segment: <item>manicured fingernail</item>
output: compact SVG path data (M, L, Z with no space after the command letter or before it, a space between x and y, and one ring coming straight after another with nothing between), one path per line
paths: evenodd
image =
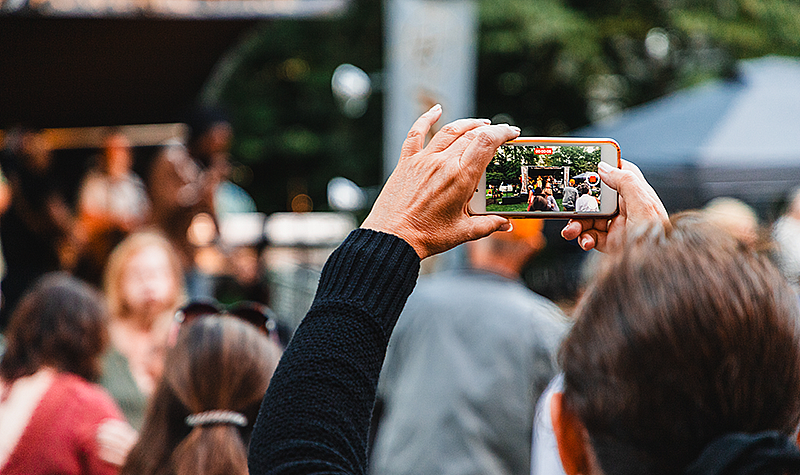
M508 223L505 223L498 228L498 231L503 232L509 232L513 230L513 226L511 222L506 222Z
M598 167L600 169L604 171L605 172L609 172L613 169L612 168L608 163L604 162L599 162Z

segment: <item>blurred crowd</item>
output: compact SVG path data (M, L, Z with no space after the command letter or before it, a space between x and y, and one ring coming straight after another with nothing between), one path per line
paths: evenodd
M231 249L220 239L220 224L229 214L255 212L255 205L247 193L229 181L232 127L220 110L202 109L190 116L188 139L165 142L155 151L143 176L135 173L136 148L122 128L107 128L97 151L72 197L45 131L22 127L7 131L0 157L0 235L3 267L0 354L0 473L241 473L246 445L260 402L288 337L287 329L269 308L266 287L256 269L261 241ZM214 471L198 471L213 459Z
M3 263L0 364L0 474L154 474L247 473L247 450L262 399L288 341L287 329L270 309L262 272L230 273L226 286L232 301L220 302L218 272L235 253L219 241L220 222L229 214L256 211L251 198L229 180L232 126L219 111L201 110L190 121L187 142L171 141L160 146L143 177L134 172L135 149L121 128L109 128L89 170L83 176L75 199L70 198L53 164L53 151L42 131L23 128L8 132L0 161L0 235ZM561 370L556 355L572 324L567 308L534 293L520 281L526 263L546 246L540 220L517 221L513 230L468 244L465 267L421 279L388 343L370 434L373 473L560 473L560 461L543 465L554 449L537 459L534 444L537 401ZM787 211L774 223L762 223L749 205L732 198L716 198L698 212L717 234L735 241L740 249L773 261L796 292L800 287L800 189L788 199ZM243 251L258 260L259 243ZM587 275L594 275L595 260L586 259Z

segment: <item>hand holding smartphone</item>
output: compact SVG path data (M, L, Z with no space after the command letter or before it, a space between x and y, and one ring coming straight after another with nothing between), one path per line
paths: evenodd
M511 140L499 147L482 178L469 205L469 213L479 215L491 214L517 218L604 218L614 216L618 211L618 193L601 182L598 172L598 164L603 161L618 169L621 165L621 154L619 146L614 140L604 138L539 137L528 137Z

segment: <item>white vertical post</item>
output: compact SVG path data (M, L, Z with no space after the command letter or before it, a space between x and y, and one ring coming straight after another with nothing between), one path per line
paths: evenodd
M437 125L439 127L457 118L474 116L475 110L477 55L477 0L385 0L386 28L386 46L384 130L384 178L388 177L396 165L407 131L419 115L437 103L442 104L444 113Z

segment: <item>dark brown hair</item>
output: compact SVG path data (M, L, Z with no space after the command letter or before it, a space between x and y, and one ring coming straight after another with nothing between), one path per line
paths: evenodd
M51 273L40 278L22 299L11 316L6 334L7 348L0 364L0 378L8 382L33 374L45 365L60 371L72 373L91 381L96 380L100 373L100 356L108 343L107 316L101 296L89 285L64 273Z
M548 206L547 199L542 195L535 195L533 199L531 209L537 211L543 211L548 210Z
M252 325L232 317L207 316L197 319L182 329L177 343L167 354L165 371L154 395L139 441L131 452L120 474L150 475L154 474L197 475L223 475L247 474L246 445L262 399L281 354L280 348ZM247 426L242 429L230 424L202 425L190 427L184 422L188 415L212 410L228 410L242 413L247 419Z
M683 214L667 224L652 224L633 233L623 252L610 257L578 307L576 323L561 348L560 359L565 374L564 403L584 423L603 471L608 475L681 473L713 439L732 432L753 433L770 430L792 436L800 419L800 336L797 298L777 270L764 258L754 253L695 214Z

